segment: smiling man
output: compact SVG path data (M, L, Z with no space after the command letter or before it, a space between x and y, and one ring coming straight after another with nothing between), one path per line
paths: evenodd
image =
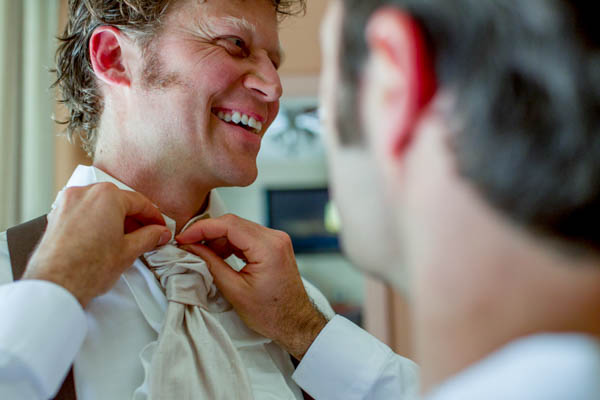
M93 167L79 166L54 204L44 242L17 283L28 255L27 248L36 244L30 235L41 234L44 222L37 228L12 229L1 236L0 284L1 326L12 331L0 330L0 391L3 398L52 398L74 360L73 369L57 398L100 399L296 399L304 397L291 378L294 369L288 354L273 341L248 329L217 289L203 260L179 248L172 237L196 220L225 214L214 188L225 186L245 186L256 180L256 160L263 135L278 113L282 87L277 71L282 59L277 27L281 17L304 10L304 0L180 0L140 1L70 0L69 21L57 53L58 85L69 111L68 134L79 137L93 159ZM332 312L322 295L307 283L307 289L326 313ZM75 221L88 221L86 228L74 228ZM84 239L86 245L63 246Z
M162 24L156 26L153 37L140 36L136 42L129 37L143 34L126 35L127 29L119 30L119 24L99 26L90 35L90 60L99 97L88 103L101 110L102 114L82 115L81 119L95 124L95 135L85 131L87 146L94 156L94 165L144 194L177 222L178 229L201 210L209 192L219 186L243 186L253 182L257 175L256 159L264 133L277 114L282 90L277 70L281 60L276 9L271 1L166 1ZM63 77L65 99L74 105L81 102L80 92L88 81L80 82L73 80L74 72ZM64 42L62 51L67 60L59 59L59 64L67 64L71 59L71 42ZM74 113L70 128L77 129L80 122L79 115ZM70 63L66 68L78 68Z

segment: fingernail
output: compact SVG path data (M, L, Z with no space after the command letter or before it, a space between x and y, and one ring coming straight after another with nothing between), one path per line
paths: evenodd
M171 238L171 233L170 231L166 231L164 232L163 232L160 238L158 245L160 246L166 244Z

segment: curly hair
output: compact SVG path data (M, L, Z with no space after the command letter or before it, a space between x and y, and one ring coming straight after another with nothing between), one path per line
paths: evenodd
M70 141L78 136L85 151L93 158L97 136L97 130L102 112L103 102L89 58L88 45L92 34L97 27L104 25L113 26L126 33L140 45L142 49L146 49L151 39L160 32L162 21L171 5L182 0L69 0L69 18L63 34L58 37L60 43L56 53L56 67L53 71L58 76L52 86L60 89L60 103L65 104L69 112L68 120L57 122L67 125L66 134ZM280 19L286 16L305 13L306 0L271 0Z

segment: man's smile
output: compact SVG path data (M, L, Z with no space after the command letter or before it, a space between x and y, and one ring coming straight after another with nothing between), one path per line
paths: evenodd
M250 114L241 111L218 108L213 108L212 111L213 114L226 123L238 126L258 135L262 132L263 123L260 121L263 119L260 115Z

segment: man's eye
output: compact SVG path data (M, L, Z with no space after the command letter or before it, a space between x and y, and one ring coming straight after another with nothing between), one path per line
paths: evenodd
M237 37L228 37L223 39L226 40L238 47L243 48L245 48L246 47L245 42L241 39Z
M224 37L219 40L225 48L226 48L228 52L235 56L244 57L248 55L248 50L246 44L242 38L236 37Z

